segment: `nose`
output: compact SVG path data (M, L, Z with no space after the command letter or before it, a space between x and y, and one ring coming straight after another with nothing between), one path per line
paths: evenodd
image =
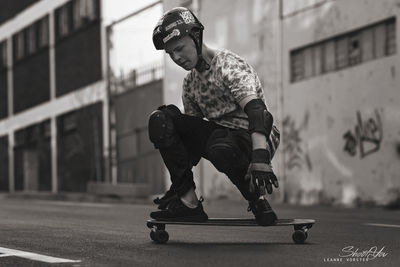
M180 55L176 53L173 53L170 55L173 61L179 64L180 64L182 60L181 59Z

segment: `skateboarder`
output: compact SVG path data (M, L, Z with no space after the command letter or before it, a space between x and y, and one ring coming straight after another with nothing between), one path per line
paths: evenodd
M153 31L153 42L157 50L164 50L176 64L189 72L183 82L182 98L184 109L184 114L174 105L161 106L149 116L149 138L159 151L170 174L172 185L162 198L158 198L154 200L160 210L150 213L151 218L159 220L204 221L209 218L195 192L192 169L202 157L208 160L221 172L225 173L249 203L249 208L260 225L271 225L278 218L263 195L273 192L272 186L278 188L278 182L271 166L271 160L279 143L279 131L273 124L273 117L266 107L262 87L256 72L245 60L228 50L215 50L203 43L202 36L204 27L193 13L185 8L177 7L165 13Z

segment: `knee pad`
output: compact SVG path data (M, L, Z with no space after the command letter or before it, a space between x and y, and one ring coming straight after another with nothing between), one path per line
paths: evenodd
M152 112L149 118L148 129L149 138L156 148L164 148L170 146L177 141L177 137L171 115L166 111L167 107L165 107L162 110L158 109Z
M211 134L207 143L206 150L206 156L209 161L221 172L225 173L228 177L232 179L245 174L246 171L249 164L249 158L245 155L236 142L235 138L229 130L230 129L218 129Z

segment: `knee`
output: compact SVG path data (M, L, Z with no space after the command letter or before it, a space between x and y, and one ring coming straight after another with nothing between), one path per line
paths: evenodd
M210 137L207 143L206 150L206 157L219 171L224 173L230 176L237 176L241 174L246 171L249 163L249 159L247 157L236 143L234 139L229 135L229 130L216 130Z
M180 112L176 106L170 105L168 106L163 106L156 110L151 113L149 118L148 127L148 132L150 141L154 144L155 148L162 148L167 147L173 144L177 139L177 137L172 117L177 114L177 110Z

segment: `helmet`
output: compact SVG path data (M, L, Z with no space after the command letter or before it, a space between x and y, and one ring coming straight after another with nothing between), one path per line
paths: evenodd
M165 13L157 24L153 31L153 43L156 49L159 50L165 49L165 45L170 41L176 39L181 38L188 35L193 39L196 45L198 55L201 55L202 41L202 34L204 27L193 13L193 12L186 8L182 7L176 7Z

